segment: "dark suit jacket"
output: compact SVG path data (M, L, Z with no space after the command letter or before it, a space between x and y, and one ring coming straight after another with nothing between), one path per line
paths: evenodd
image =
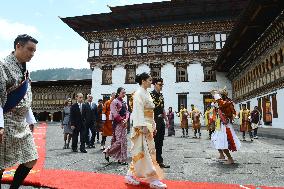
M83 122L83 118L80 111L78 103L75 103L71 106L70 111L70 118L71 126L75 126L77 130L78 129L82 129L80 128L84 127ZM82 111L83 113L84 104L82 106Z
M96 121L98 116L97 109L97 105L94 103L92 103L91 107L90 105L88 102L83 105L82 113L83 121L84 123L89 125L91 124L95 124Z

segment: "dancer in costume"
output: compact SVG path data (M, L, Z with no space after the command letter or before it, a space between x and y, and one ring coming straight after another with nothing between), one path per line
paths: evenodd
M229 151L233 151L232 152L236 151L240 148L241 144L239 140L234 131L232 123L236 114L234 107L233 101L229 98L228 97L228 92L224 89L220 91L214 90L211 92L218 105L217 115L220 119L221 124L216 123L216 127L215 131L212 135L211 140L214 147L214 148L218 150L220 155L218 159L225 159L225 154L228 158L225 164L231 164L235 163Z
M197 133L199 134L198 138L201 138L201 130L200 132L201 126L200 119L201 113L192 103L191 106L192 111L190 113L190 117L192 121L190 122L192 122L192 126L194 131L194 137L192 138L197 138Z
M248 132L250 137L251 141L253 141L252 126L251 128L250 117L250 109L249 111L246 107L246 104L242 104L242 109L239 114L240 126L240 131L242 132L243 136L243 141L246 141L245 134L247 132Z
M206 112L205 112L204 116L205 120L205 124L209 133L209 139L211 139L212 134L215 130L216 116L216 111L214 107L214 103L210 104L212 105L207 106Z
M132 144L131 148L132 160L130 167L125 178L125 182L132 185L139 185L140 183L136 178L143 179L150 183L150 188L154 188L161 189L167 188L166 184L165 184L160 181L163 177L163 173L156 160L156 153L154 139L154 135L157 133L154 118L154 111L155 105L151 96L147 89L151 87L152 80L150 75L146 73L141 74L136 76L136 81L140 86L134 94L133 97L132 117L133 121L133 126L131 136L131 140Z
M182 129L182 135L183 133L182 137L188 137L188 130L189 126L188 125L188 112L186 108L185 108L183 104L180 105L180 110L178 114L178 117L180 117L180 126Z
M34 123L36 122L31 109L32 101L32 96L30 82L26 73L25 75L26 62L29 62L34 55L36 48L37 40L28 35L24 34L17 37L14 42L14 51L4 59L4 63L0 62L0 179L1 181L4 170L17 164L19 164L14 176L10 189L14 189L19 188L22 183L33 167L36 164L38 157L37 151L32 133Z

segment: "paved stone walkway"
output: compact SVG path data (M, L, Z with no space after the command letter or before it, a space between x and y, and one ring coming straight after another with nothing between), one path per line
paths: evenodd
M284 141L280 139L274 139L262 137L252 142L242 142L242 147L240 151L232 154L236 162L234 165L226 165L217 161L218 151L214 150L211 146L207 131L202 130L202 139L195 139L191 138L194 133L190 130L190 138L181 138L181 130L177 128L175 137L166 137L164 143L164 150L163 154L165 163L171 165L171 169L165 169L166 179L179 180L187 180L199 182L216 182L242 184L262 185L271 186L284 186ZM124 175L127 172L128 166L122 166L114 162L109 164L104 160L104 156L99 148L99 144L97 144L95 149L88 149L88 154L78 153L72 153L70 149L63 150L63 137L62 130L58 124L52 124L48 127L47 136L47 150L45 166L46 168L74 170L109 173ZM110 144L110 138L108 138L107 143ZM27 189L32 187L23 187Z

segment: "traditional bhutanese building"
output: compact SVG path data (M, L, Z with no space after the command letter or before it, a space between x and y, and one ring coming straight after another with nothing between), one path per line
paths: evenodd
M87 95L91 93L91 86L92 82L91 79L86 79L82 80L66 80L44 81L33 81L31 82L33 96L32 109L37 120L40 121L62 121L62 112L64 105L66 99L71 98L73 103L77 102L76 101L76 93L82 93L85 99L87 99Z
M232 83L232 95L233 99L237 104L237 110L240 110L242 104L246 104L248 109L252 110L256 105L261 110L264 124L277 128L284 128L284 64L283 60L284 52L284 0L252 0L248 5L240 17L230 35L227 39L226 43L216 62L217 71L226 72L228 77Z
M225 73L214 71L215 62L220 51L224 45L229 34L238 16L246 6L249 1L246 0L173 0L161 2L138 4L124 6L110 7L111 12L107 13L87 15L63 18L60 19L81 36L88 42L88 61L92 70L92 93L95 101L100 98L108 98L111 93L116 91L118 87L124 87L129 94L136 90L139 84L135 84L135 75L139 73L146 72L151 73L152 77L156 78L161 77L164 79L164 86L163 91L166 109L171 106L175 112L178 110L181 103L190 109L190 104L195 104L202 112L206 105L212 101L209 91L215 88L222 88L226 85L231 95L231 81L227 78Z

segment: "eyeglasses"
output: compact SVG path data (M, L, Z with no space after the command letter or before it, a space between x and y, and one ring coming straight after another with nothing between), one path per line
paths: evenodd
M165 84L158 84L156 85L162 86Z

